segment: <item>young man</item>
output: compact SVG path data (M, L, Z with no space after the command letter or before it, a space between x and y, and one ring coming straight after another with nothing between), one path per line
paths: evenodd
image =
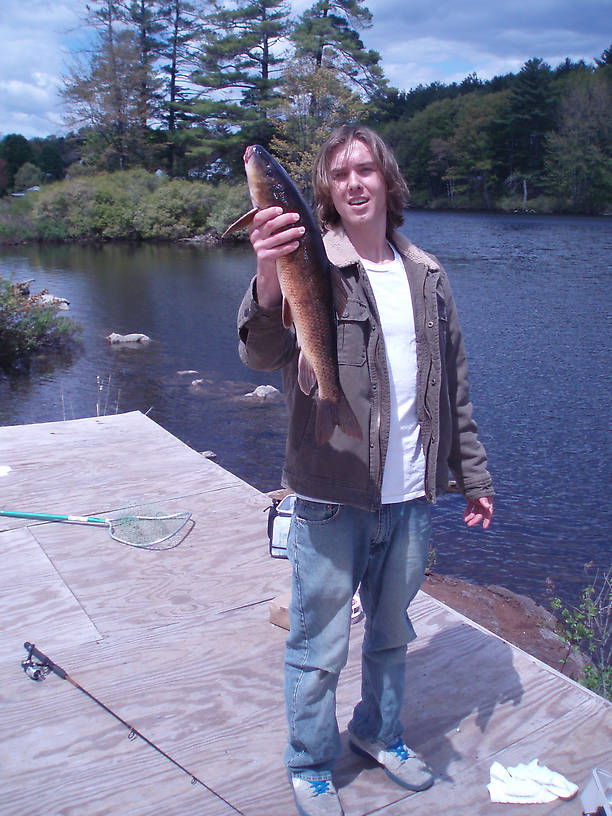
M391 151L374 132L358 125L336 129L323 145L314 167L314 191L328 259L347 281L348 303L337 319L337 347L341 386L359 423L361 438L335 430L329 442L317 446L313 419L316 392L305 396L297 385L297 351L294 332L283 328L276 260L294 251L303 232L297 215L274 207L256 213L249 236L257 258L257 274L241 305L238 320L241 358L251 367L264 370L281 369L290 416L283 484L298 494L287 547L294 572L285 665L285 689L289 736L286 760L298 810L304 816L340 816L343 812L331 775L341 748L335 706L338 677L347 660L352 596L358 586L366 619L362 655L362 694L348 727L351 749L375 759L395 782L412 790L424 790L434 782L427 764L404 743L400 716L404 694L406 646L416 636L406 611L423 581L430 535L430 505L447 488L449 468L467 499L464 522L488 527L493 513L493 489L471 410L465 353L453 297L445 274L438 262L395 231L402 222L407 190Z

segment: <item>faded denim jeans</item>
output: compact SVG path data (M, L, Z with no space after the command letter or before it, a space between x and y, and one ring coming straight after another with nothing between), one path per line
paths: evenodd
M404 694L406 647L416 636L406 610L423 581L431 530L430 504L423 498L401 503L384 505L375 511L297 499L288 537L288 555L293 568L292 595L289 611L290 625L285 658L285 693L289 735L285 760L290 771L306 778L329 777L342 748L336 716L336 691L339 675L348 657L352 597L360 583L360 599L366 616L362 656L362 698L354 711L348 730L361 738L393 744L404 732L400 717Z

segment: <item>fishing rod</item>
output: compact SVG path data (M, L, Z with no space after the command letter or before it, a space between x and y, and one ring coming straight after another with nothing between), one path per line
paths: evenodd
M67 681L94 702L128 729L128 739L132 741L139 738L190 777L191 785L199 784L229 807L236 813L244 816L241 811L231 804L190 771L157 746L129 723L123 719L78 683L61 667L55 663L46 655L29 642L25 642L24 647L29 655L20 663L26 675L36 682L43 681L49 673L53 673L62 679Z

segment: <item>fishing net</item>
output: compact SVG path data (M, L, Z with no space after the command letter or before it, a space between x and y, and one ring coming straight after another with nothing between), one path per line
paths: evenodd
M169 549L178 545L183 539L187 532L186 527L191 518L191 512L182 512L170 514L165 514L160 512L122 516L107 521L110 534L113 539L123 544L134 547L152 549Z

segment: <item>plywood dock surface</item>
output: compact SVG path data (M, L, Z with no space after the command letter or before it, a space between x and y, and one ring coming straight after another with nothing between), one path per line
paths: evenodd
M106 529L0 518L0 672L0 815L50 814L68 816L192 816L291 816L295 811L282 762L285 738L282 667L285 631L269 623L269 602L289 587L289 564L268 558L265 514L268 498L192 450L140 413L0 429L0 463L12 469L0 482L0 509L102 515L131 507L192 511L194 526L175 549L152 551L126 547L111 539ZM347 816L371 814L426 816L439 813L475 816L516 812L517 806L490 803L486 786L492 761L510 765L536 758L584 787L594 767L610 767L612 760L612 707L608 703L421 592L410 610L418 636L409 653L405 718L407 740L425 755L437 775L431 790L413 795L394 785L379 768L345 751L335 775ZM69 683L52 674L41 684L29 680L20 668L24 641L33 642L69 673L72 678L204 783L194 785L178 768L141 740L128 740L128 730ZM349 661L340 681L338 720L342 731L359 696L361 624L354 626ZM529 814L581 814L580 799L528 807Z

